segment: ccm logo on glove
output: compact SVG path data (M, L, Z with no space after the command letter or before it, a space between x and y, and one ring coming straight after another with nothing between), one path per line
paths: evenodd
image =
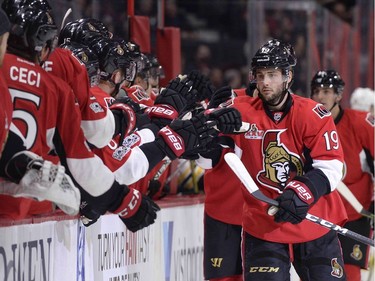
M121 205L115 212L116 213L120 216L126 218L133 216L134 214L138 209L140 205L141 197L141 195L139 191L134 189L131 189L129 193L124 199L123 203Z
M286 187L286 188L294 190L294 191L302 201L308 203L306 204L311 204L314 202L314 198L311 192L307 186L300 182L296 181L291 181Z

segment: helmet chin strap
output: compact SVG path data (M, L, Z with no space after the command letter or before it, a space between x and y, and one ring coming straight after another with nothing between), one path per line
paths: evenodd
M110 95L113 97L114 97L118 94L120 87L120 86L122 82L118 83L115 83L112 79L110 82L115 86L114 89Z

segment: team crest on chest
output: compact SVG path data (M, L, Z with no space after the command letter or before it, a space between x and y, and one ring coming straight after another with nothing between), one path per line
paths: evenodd
M289 179L290 178L296 175L302 175L303 171L303 165L298 155L289 151L286 145L280 140L280 135L287 130L285 129L281 130L271 130L266 132L263 137L262 147L263 153L263 170L258 173L257 180L263 185L281 193L287 184Z

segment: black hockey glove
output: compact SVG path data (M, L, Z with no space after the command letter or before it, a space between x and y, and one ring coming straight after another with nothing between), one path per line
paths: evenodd
M241 128L242 124L241 114L240 113L237 109L233 108L215 108L217 109L212 109L206 110L204 114L207 116L209 121L214 121L219 131L225 134L232 134L239 130Z
M172 160L178 157L207 150L207 146L218 133L216 130L207 125L208 117L202 113L188 120L175 119L170 125L165 127L159 131L159 136L156 140L156 143L166 154Z
M207 108L210 109L220 107L218 106L226 102L235 96L233 92L231 87L227 86L225 86L215 91L210 100Z
M193 89L197 90L197 95L196 102L198 102L202 101L206 99L210 99L214 92L214 88L209 78L202 74L198 71L194 70L189 73L187 79L193 82L193 86L192 84Z
M314 204L320 196L318 195L310 181L307 178L298 176L288 183L283 192L280 196L275 199L279 202L279 208L275 215L275 222L289 222L293 224L297 224L301 222L306 216L312 204Z
M175 91L179 93L185 100L185 104L183 109L178 111L180 113L184 111L185 111L187 107L189 108L196 103L197 99L198 92L197 91L193 86L193 81L187 80L186 76L178 76L178 77L170 81L166 87L168 89L174 90Z
M162 89L160 93L155 100L154 104L157 105L168 105L172 107L179 113L183 111L186 106L187 102L186 94L189 88L184 82L178 83L174 81L176 80L180 81L179 80L181 79L177 78L173 80L167 86L167 87Z
M111 188L105 193L97 197L93 197L83 190L81 190L81 196L82 202L80 208L81 220L86 227L96 222L100 216L104 214L108 211L115 214L118 214L121 220L123 221L130 231L134 232L145 227L155 222L156 216L156 212L161 208L146 196L142 196L140 192L132 188L129 188L125 185L121 185L116 182L115 181Z
M135 189L133 195L133 199L119 214L120 218L126 226L130 231L135 232L150 225L154 223L157 217L157 211L161 210L157 204L148 197L140 194L140 192ZM131 207L135 207L131 213ZM137 196L135 192L139 193ZM118 210L122 207L120 206Z

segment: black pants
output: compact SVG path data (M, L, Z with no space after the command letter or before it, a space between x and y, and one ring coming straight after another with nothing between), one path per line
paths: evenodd
M204 271L205 279L219 278L233 276L242 274L241 244L242 226L228 224L214 219L205 214L204 235Z
M304 281L344 281L346 278L344 271L342 254L340 244L336 232L330 231L325 235L315 240L303 243L293 244L286 244L270 242L255 238L248 233L244 233L244 267L245 281L258 281L262 280L273 281L290 281L291 256L290 250L292 250L294 258L293 265L300 278Z

